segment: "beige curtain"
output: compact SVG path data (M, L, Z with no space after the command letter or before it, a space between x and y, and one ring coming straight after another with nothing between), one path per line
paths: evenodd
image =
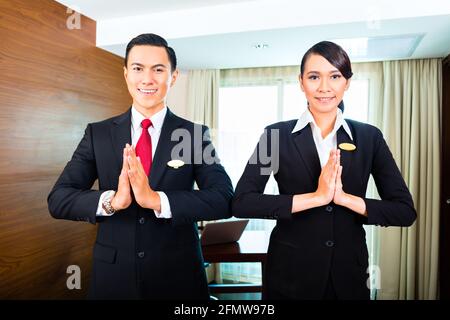
M215 137L213 133L217 128L218 124L218 104L219 94L220 70L190 70L188 73L188 112L189 116L194 122L206 125L210 128L211 135Z
M377 110L379 110L383 100L380 97L380 92L382 92L382 69L383 67L382 62L372 62L370 63L356 63L352 64L352 68L353 74L352 81L357 80L367 80L369 86L368 109L368 123L379 127L379 124ZM366 231L366 237L369 255L369 260L370 266L368 272L370 276L370 283L371 287L370 294L372 300L375 300L381 287L380 268L380 227L367 225L363 227ZM366 195L369 198L376 199L380 199L373 178L370 177Z
M218 104L219 94L220 70L190 70L188 73L188 102L187 106L188 110L188 118L197 123L207 125L210 130L211 140L217 149L217 136L216 132L218 125ZM220 269L220 264L213 263L206 269L207 273L208 283L214 280L218 283L222 283L222 279ZM205 224L208 222L205 221L200 223Z
M421 60L386 61L382 63L381 79L375 78L381 87L375 99L371 114L373 122L381 129L406 182L412 194L418 216L416 223L411 228L380 228L379 264L381 275L381 287L378 293L378 299L437 299L439 219L440 153L440 136L441 70L441 59L426 59ZM375 67L379 70L379 64Z

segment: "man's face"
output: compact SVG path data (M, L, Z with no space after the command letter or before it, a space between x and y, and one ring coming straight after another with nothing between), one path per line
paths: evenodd
M176 69L172 74L169 58L165 48L147 45L137 45L132 48L129 53L127 65L124 69L124 75L129 92L133 99L133 104L136 109L144 115L149 116L163 109L166 103L166 98L170 88L175 83L178 72Z

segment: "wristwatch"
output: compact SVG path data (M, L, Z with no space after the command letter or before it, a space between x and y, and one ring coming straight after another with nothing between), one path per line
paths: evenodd
M111 202L111 201L115 194L115 191L108 191L105 196L102 202L102 208L106 213L108 215L112 215L116 212L114 208L112 207Z

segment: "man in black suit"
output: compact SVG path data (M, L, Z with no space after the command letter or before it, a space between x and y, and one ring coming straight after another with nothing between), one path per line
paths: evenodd
M207 127L194 124L173 114L166 106L167 93L175 82L178 74L175 53L163 38L153 34L143 34L131 40L126 49L124 75L133 103L131 108L123 114L106 120L88 125L84 136L49 195L48 200L49 211L54 218L99 223L96 241L93 252L94 259L89 298L96 299L208 299L209 295L200 244L198 240L197 221L222 219L230 217L230 203L233 193L231 181L218 160L208 134ZM99 190L90 190L96 178L99 184ZM193 190L195 181L200 190Z

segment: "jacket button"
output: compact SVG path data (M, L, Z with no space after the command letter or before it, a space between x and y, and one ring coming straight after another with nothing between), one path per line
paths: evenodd
M327 206L326 209L327 212L332 212L333 211L333 207L331 206Z
M143 258L145 255L146 254L142 251L140 252L138 252L138 256L139 258Z
M330 240L329 240L325 242L325 245L328 247L333 247L334 246L334 242Z
M143 217L142 216L139 220L139 222L141 225L145 223L145 218Z

